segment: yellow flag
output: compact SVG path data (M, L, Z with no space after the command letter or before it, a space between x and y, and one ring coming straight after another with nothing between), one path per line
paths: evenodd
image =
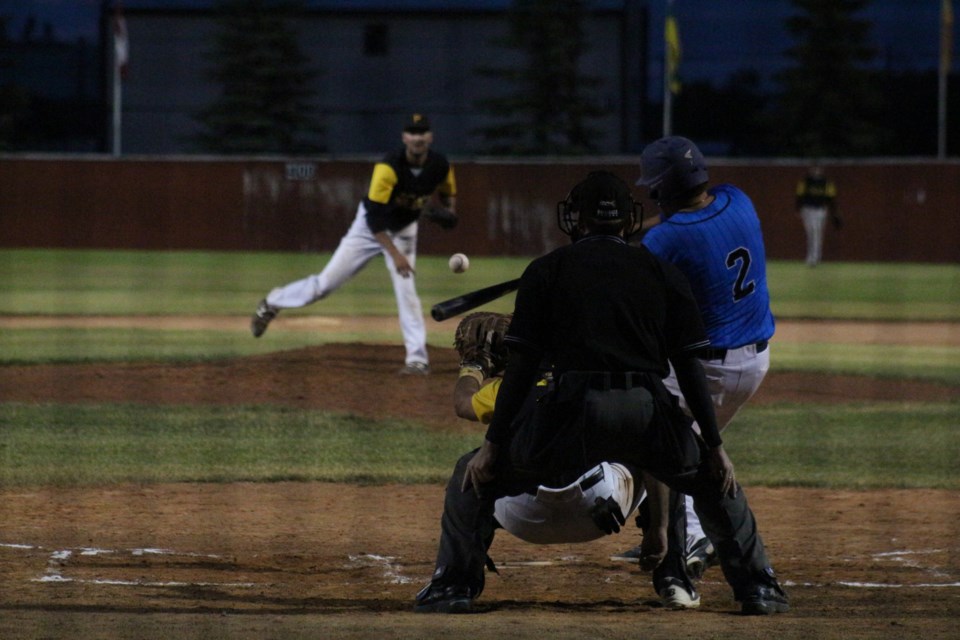
M682 51L676 20L671 14L667 14L665 24L665 54L666 78L670 91L675 94L680 92L681 85L678 74Z
M952 64L953 32L954 24L954 18L952 4L952 0L942 0L941 17L940 60L940 72L944 75L949 75Z

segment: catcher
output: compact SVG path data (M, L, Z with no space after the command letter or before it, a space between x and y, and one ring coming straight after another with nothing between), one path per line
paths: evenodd
M497 499L494 511L495 524L526 542L542 544L587 542L618 531L646 494L644 484L636 481L634 471L624 464L603 462L586 471L572 482L559 488L540 485L532 491ZM454 345L460 357L460 373L454 389L454 408L459 417L489 425L508 356L504 340L512 315L478 311L463 318L456 330ZM666 517L650 528L642 546L642 569L653 570L665 551ZM552 384L548 372L531 391L527 400L529 409Z

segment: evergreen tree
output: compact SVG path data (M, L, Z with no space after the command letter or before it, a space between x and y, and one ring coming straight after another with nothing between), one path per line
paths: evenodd
M882 107L877 84L878 76L866 67L875 58L875 52L868 44L870 23L856 18L855 14L866 6L869 0L791 0L798 12L787 20L786 27L796 43L785 52L796 64L778 76L783 88L776 116L780 138L778 147L782 152L805 156L865 155L875 153L884 147L883 130L878 124Z
M498 80L498 84L511 87L508 94L476 101L476 106L498 123L473 130L485 140L483 152L507 155L538 155L581 154L596 150L594 139L599 133L587 124L590 119L601 116L604 112L584 97L599 85L599 79L579 74L578 63L586 48L584 32L581 27L585 9L583 0L515 0L508 13L509 33L498 44L519 51L525 60L519 68L483 67L477 71L482 76Z
M213 66L208 76L222 87L218 99L196 115L204 130L194 138L202 150L214 153L267 153L290 154L307 153L323 150L317 139L323 130L317 121L309 83L317 73L307 68L308 60L299 47L296 31L290 26L303 12L302 0L220 0L217 6L218 33L210 59Z
M686 83L674 103L674 130L705 145L711 142L720 144L725 148L724 155L735 156L763 155L771 152L769 145L769 118L766 112L769 100L762 90L760 74L752 69L742 69L731 74L719 89L709 82L699 81ZM660 130L650 132L651 140L661 136ZM650 122L659 124L658 119L650 117Z

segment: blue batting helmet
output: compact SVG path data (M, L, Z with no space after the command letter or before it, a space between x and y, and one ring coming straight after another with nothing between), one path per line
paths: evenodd
M650 144L643 150L641 158L641 177L636 184L648 188L652 199L659 201L672 201L693 188L709 181L708 172L704 156L695 144L687 138L679 136L666 136Z

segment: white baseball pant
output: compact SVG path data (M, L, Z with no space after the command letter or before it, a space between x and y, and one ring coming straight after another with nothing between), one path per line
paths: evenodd
M769 369L770 363L770 345L758 353L756 345L751 344L740 348L727 350L725 358L718 360L701 360L705 373L710 394L712 398L719 429L723 431L739 410L757 391ZM705 535L693 507L693 502L691 496L686 496L687 532L687 550ZM671 365L670 375L663 381L668 390L679 398L683 411L690 412L679 388L675 373ZM699 426L694 422L694 427L699 434Z
M803 222L805 230L807 243L806 262L807 266L814 266L820 263L822 259L822 250L826 218L828 211L826 207L818 207L802 206L800 212L801 218Z
M494 517L504 529L524 541L537 544L576 543L594 540L607 535L594 522L590 514L598 498L614 497L626 519L634 511L645 493L642 487L642 481L635 480L627 468L619 464L603 462L590 470L568 486L561 488L539 487L536 495L528 494L500 498L495 503Z
M426 345L426 332L421 303L416 290L414 275L406 278L397 273L394 261L384 250L369 228L366 218L367 212L361 201L353 222L329 261L320 273L302 279L274 289L266 297L267 304L280 309L303 307L322 299L338 289L361 270L376 256L383 255L390 275L397 303L399 320L406 351L405 364L429 363ZM405 227L389 234L395 246L415 269L418 222L414 221Z

